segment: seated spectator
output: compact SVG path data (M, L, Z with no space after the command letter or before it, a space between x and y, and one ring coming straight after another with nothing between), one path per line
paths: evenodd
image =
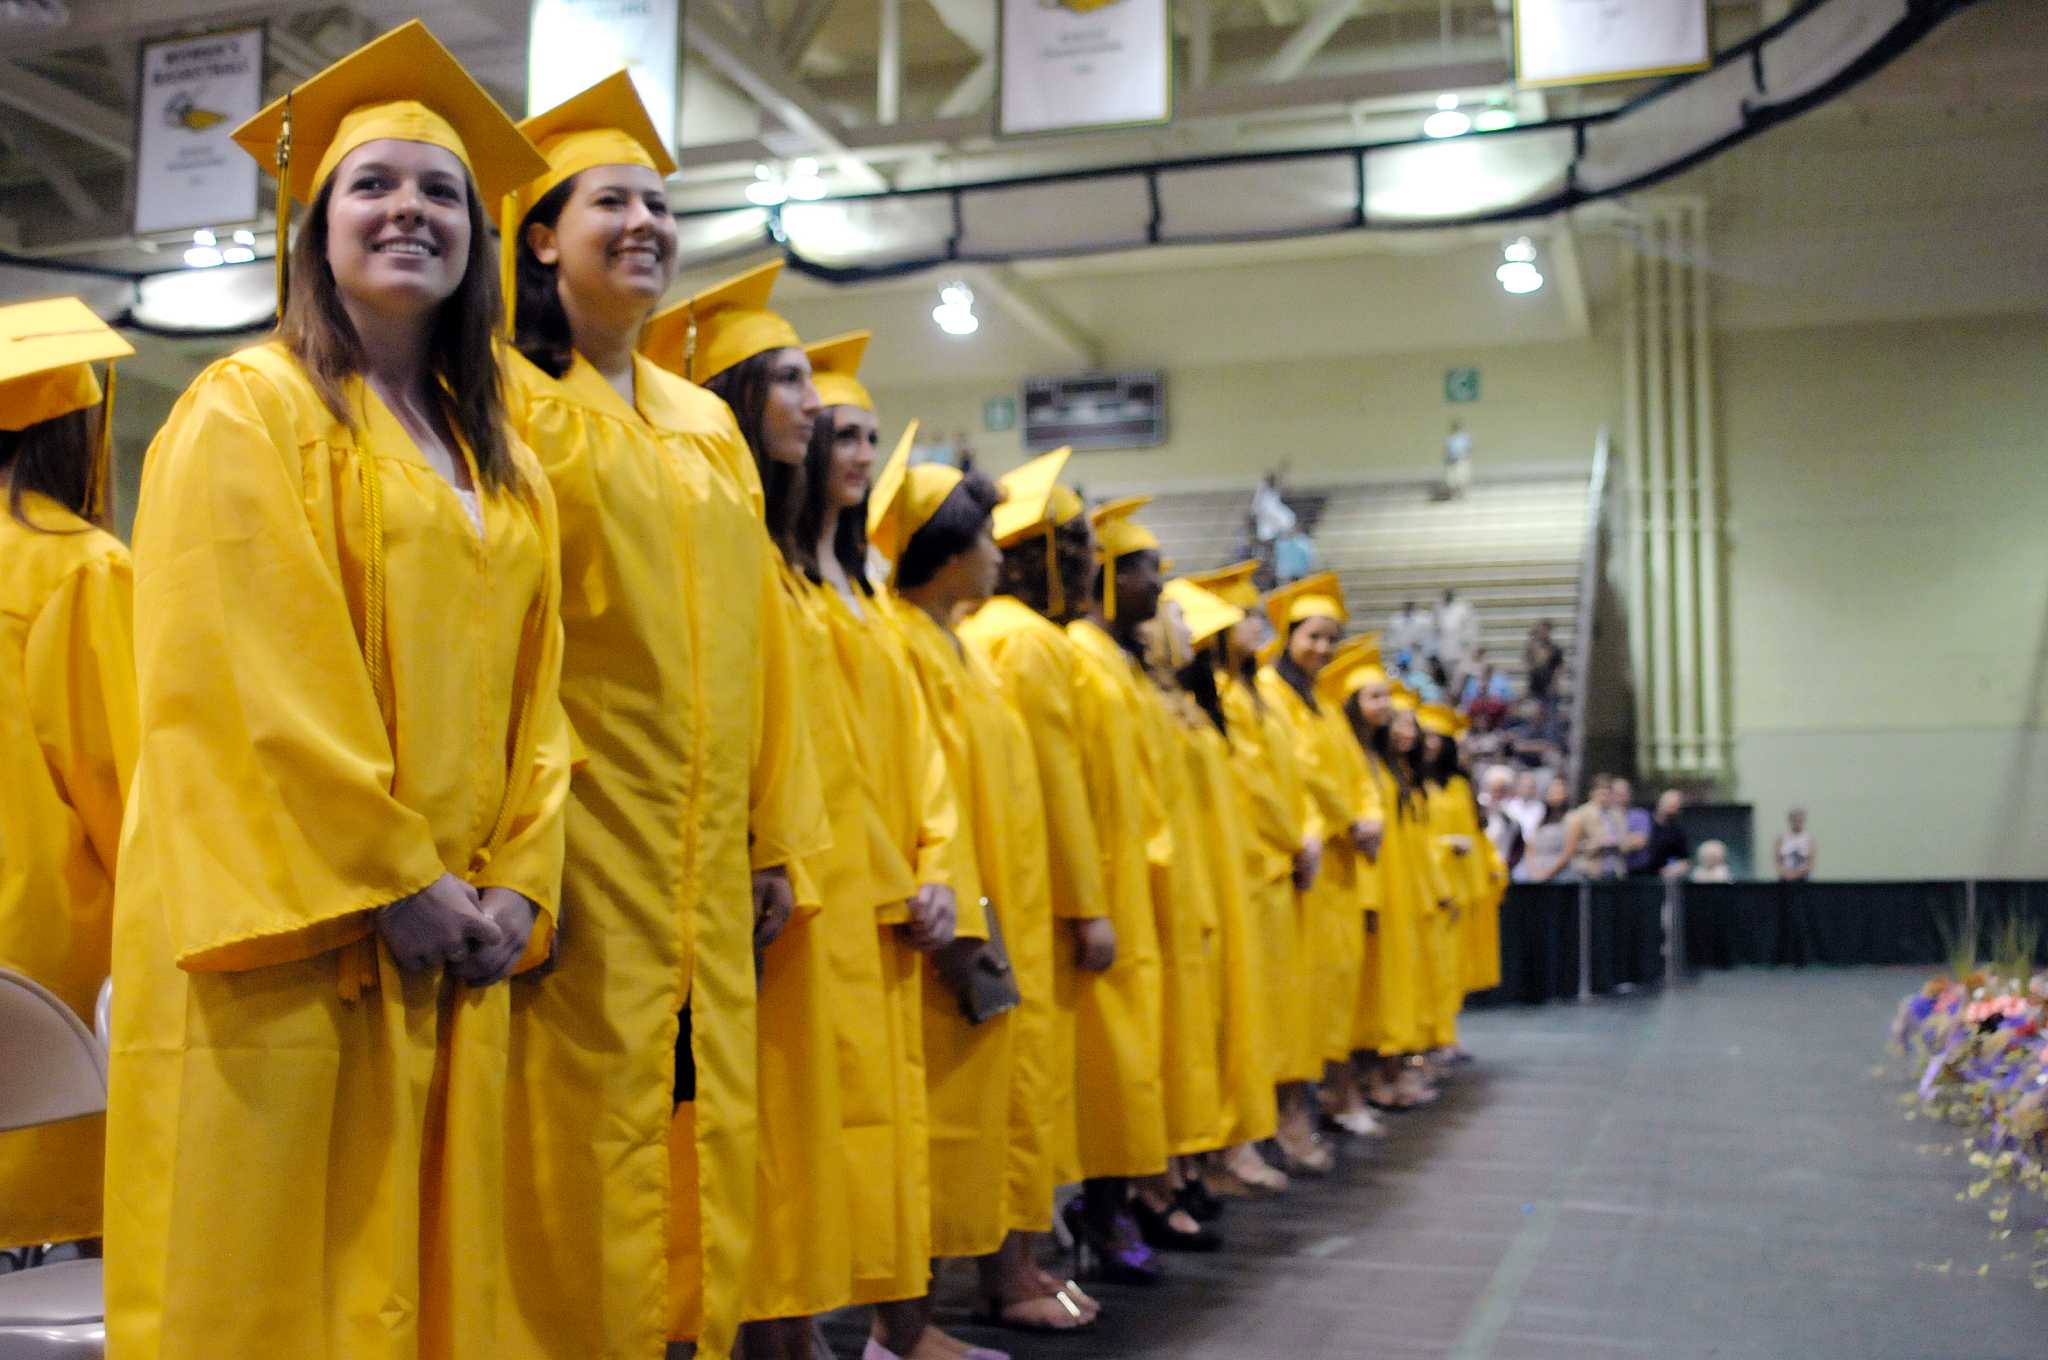
M1579 877L1590 882L1620 878L1626 869L1623 844L1626 833L1625 815L1615 798L1615 778L1607 774L1596 775L1588 800L1570 814L1568 832L1573 854L1573 866Z
M1476 798L1484 832L1503 861L1511 867L1521 853L1521 826L1505 809L1514 781L1514 773L1507 765L1493 764L1485 767L1480 779ZM1470 747L1469 737L1463 745Z
M1733 883L1732 872L1727 860L1727 849L1722 841L1709 839L1700 845L1698 855L1698 861L1691 873L1691 881L1695 883Z
M1620 812L1624 826L1622 845L1626 871L1631 874L1643 872L1652 819L1650 810L1633 805L1633 786L1626 778L1616 777L1611 784L1615 808Z
M1774 854L1779 881L1794 882L1808 880L1813 872L1816 849L1814 838L1806 829L1807 814L1804 809L1795 807L1788 812L1788 829L1776 839Z
M1678 819L1683 803L1683 795L1678 789L1667 789L1659 797L1645 847L1640 857L1642 866L1639 870L1632 865L1631 871L1671 878L1682 878L1689 869L1690 842Z
M1578 880L1574 859L1578 828L1569 811L1570 785L1560 776L1553 776L1544 796L1542 818L1527 835L1523 854L1512 875L1514 881L1524 883L1572 883Z
M1554 715L1540 701L1530 698L1515 704L1502 730L1513 758L1519 763L1531 768L1558 767L1563 764L1561 732Z
M1503 715L1515 696L1511 679L1486 659L1485 648L1475 650L1473 658L1458 681L1458 703L1468 714L1476 716L1480 704L1497 705Z
M1500 715L1504 711L1489 707L1472 712L1472 726L1460 743L1470 759L1476 763L1502 761L1508 758L1507 740L1500 729Z
M1297 528L1282 535L1273 545L1274 574L1277 583L1284 585L1310 575L1317 569L1318 555L1311 537Z

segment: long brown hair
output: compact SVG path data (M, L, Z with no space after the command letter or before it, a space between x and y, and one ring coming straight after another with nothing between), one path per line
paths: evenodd
M31 425L21 431L0 431L0 470L8 479L7 499L10 516L25 527L42 532L79 532L76 528L33 523L23 504L28 493L39 493L82 518L90 518L91 483L100 415L96 406Z
M466 204L470 225L469 250L462 282L436 313L428 351L429 369L438 381L445 416L472 453L480 479L492 490L517 491L522 485L507 436L496 335L501 313L496 260L475 181L465 173ZM331 175L315 197L291 250L290 280L276 336L299 361L330 412L353 430L354 417L342 388L346 380L363 372L362 343L346 313L328 261L328 212L335 176Z
M768 534L788 563L801 569L814 558L814 550L807 553L797 530L797 519L806 493L804 463L784 463L764 453L763 422L777 349L754 355L707 379L703 386L728 404L752 454L763 486L765 522Z
M818 413L804 459L803 493L796 512L794 530L800 556L798 564L814 582L822 581L822 564L818 561L817 546L828 509L824 501L838 436L835 408L827 406ZM869 547L866 529L868 501L865 495L860 503L838 513L830 551L843 572L864 594L873 595L866 568Z

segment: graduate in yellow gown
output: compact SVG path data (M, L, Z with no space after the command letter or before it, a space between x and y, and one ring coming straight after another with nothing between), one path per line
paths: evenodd
M1086 1093L1096 1066L1084 1051L1076 1059L1083 1090L1078 1109L1085 1167L1092 1145L1106 1155L1103 1165L1134 1167L1122 1175L1087 1176L1082 1197L1069 1208L1071 1230L1101 1259L1104 1277L1151 1283L1161 1268L1130 1207L1135 1182L1156 1195L1166 1189L1175 1142L1186 1138L1200 1098L1190 1083L1168 1081L1164 1021L1167 1010L1169 941L1161 939L1160 924L1172 859L1172 812L1162 780L1174 777L1160 746L1159 712L1151 683L1141 670L1142 643L1138 629L1155 615L1161 586L1158 551L1137 541L1113 541L1106 551L1099 537L1106 524L1122 539L1131 502L1109 515L1090 515L1095 565L1087 590L1069 602L1068 634L1080 659L1077 690L1092 739L1086 746L1092 803L1097 807L1107 881L1121 909L1117 920L1118 968L1130 967L1125 1009L1117 1016L1119 1056L1142 1061L1151 1071L1147 1087L1133 1087L1140 1074L1107 1067L1098 1078L1116 1077L1125 1088L1158 1092L1157 1124L1147 1123L1144 1163L1137 1163L1136 1130L1115 1125L1115 1105L1102 1116ZM1170 984L1180 994L1184 977Z
M1167 1163L1163 1095L1159 1066L1160 962L1153 918L1135 732L1118 718L1122 671L1103 671L1062 625L1087 600L1097 576L1092 531L1079 495L1056 483L1069 451L1061 450L1028 463L1001 479L1009 496L996 514L995 530L1005 558L997 596L961 624L960 636L987 659L1032 736L1045 801L1055 913L1071 938L1055 945L1057 1020L1070 1028L1075 1112L1074 1145L1058 1159L1062 1180L1083 1179L1085 1193L1067 1209L1067 1225L1102 1255L1105 1274L1138 1281L1156 1278L1157 1267L1127 1214L1128 1177L1160 1174Z
M972 850L955 893L978 898L989 922L986 938L963 934L932 959L923 983L925 1060L930 1103L934 1255L980 1257L982 1320L1023 1330L1072 1330L1089 1320L1079 1301L1039 1275L1031 1256L1032 1236L1051 1229L1056 1128L1073 1120L1071 1075L1055 1055L1051 884L1042 792L1028 732L982 657L964 647L954 630L959 619L991 598L1002 559L992 521L1003 491L979 474L940 464L908 465L914 421L872 490L868 511L872 545L890 564L891 606L947 762ZM977 1017L967 1006L975 980L996 981L1006 974L1015 983L1016 1008Z
M555 509L544 473L503 420L494 334L501 314L483 204L543 171L543 160L437 42L414 22L380 38L245 123L236 139L268 162L292 110L281 192L306 203L276 339L213 363L185 392L147 454L134 542L140 744L117 881L105 1275L109 1354L130 1359L265 1355L363 1360L515 1355L502 1292L509 974L548 954L558 901L572 744L559 698L560 638Z
M1392 687L1372 634L1327 667L1320 681L1324 695L1346 718L1383 808L1392 810L1384 821L1374 894L1369 904L1364 975L1351 1033L1358 1062L1370 1070L1364 1097L1374 1105L1391 1110L1413 1108L1431 1098L1418 1059L1425 1041L1421 1028L1422 993L1427 977L1423 932L1440 896L1426 811L1407 765L1392 749L1389 728L1394 712Z
M1256 681L1259 651L1272 635L1253 580L1259 563L1248 561L1183 579L1238 610L1239 619L1207 643L1243 821L1244 880L1251 930L1259 952L1262 1020L1257 1029L1267 1049L1262 1062L1277 1093L1294 1083L1313 1081L1322 1067L1319 1059L1304 1056L1309 1028L1310 991L1300 984L1302 891L1314 881L1321 847L1307 844L1307 798L1293 752L1291 732L1279 712L1266 702ZM1285 1190L1289 1180L1247 1141L1229 1150L1224 1169L1246 1187L1269 1191Z
M829 632L836 668L819 673L816 690L836 701L849 732L853 766L838 776L858 782L884 836L861 870L842 863L825 879L827 925L841 1001L837 1014L846 1155L851 1168L854 1303L876 1305L868 1359L947 1360L956 1345L930 1325L928 1297L933 1236L929 1114L923 1050L923 956L947 947L958 932L985 939L987 927L979 896L957 898L952 883L971 876L972 843L964 836L944 755L883 592L869 579L865 505L877 462L878 415L856 371L869 337L861 332L808 347L822 406L804 461L795 524L798 559L813 608Z
M1440 865L1455 904L1447 935L1444 974L1439 980L1435 1045L1442 1060L1461 1063L1470 1057L1458 1042L1455 1019L1475 978L1484 977L1488 911L1498 912L1493 847L1479 826L1477 806L1470 783L1460 767L1457 737L1463 716L1446 706L1430 704L1419 708L1418 721L1422 731L1421 764L1430 819L1440 850ZM1493 986L1498 976L1497 914L1491 935Z
M1203 856L1215 906L1215 926L1208 958L1214 1012L1220 1115L1216 1150L1231 1149L1232 1157L1219 1158L1221 1171L1246 1153L1260 1162L1253 1146L1276 1132L1275 1050L1267 1032L1270 991L1262 903L1255 903L1253 881L1264 877L1266 866L1253 860L1248 824L1252 813L1232 752L1236 741L1218 684L1217 647L1247 613L1185 577L1166 582L1162 614L1185 632L1189 652L1174 677L1194 719L1189 782L1200 829L1196 844Z
M1055 1180L1066 1183L1084 1176L1079 1122L1082 1108L1112 1113L1127 1101L1138 1111L1137 1130L1151 1131L1160 1164L1165 1158L1156 1070L1134 1042L1134 1027L1119 1023L1145 973L1136 967L1119 973L1117 912L1130 904L1113 899L1086 749L1094 713L1083 706L1077 683L1081 659L1061 623L1068 601L1086 593L1094 572L1092 533L1078 497L1058 482L1071 450L1061 449L1030 461L998 479L1004 498L992 515L992 534L1003 555L995 596L956 625L966 650L982 662L1024 724L1040 788L1054 926L1051 1080L1065 1089L1056 1096L1049 1155ZM1093 1321L1100 1306L1072 1281L1061 1282L1034 1269L1020 1287L1003 1294L1002 1317L1025 1301L1043 1323L1049 1300L1076 1321ZM1088 1163L1101 1167L1134 1164L1151 1156L1150 1148L1120 1149L1091 1123Z
M0 307L0 828L0 966L18 971L52 991L89 1026L109 966L118 840L137 744L129 551L105 529L112 376L104 393L91 365L134 353L131 346L74 297ZM96 1237L101 1231L104 1118L96 1116L0 1134L0 1249Z
M1465 833L1474 837L1478 860L1474 867L1473 908L1462 922L1459 939L1464 991L1468 995L1497 988L1501 981L1499 910L1509 882L1509 871L1492 840L1485 833L1484 823L1466 766L1464 741L1472 721L1462 712L1456 717L1455 750L1446 760L1446 787L1463 795L1470 810L1471 824Z
M1308 796L1310 833L1323 847L1318 876L1306 895L1299 957L1316 972L1302 981L1312 992L1311 1028L1297 1066L1320 1063L1319 1076L1349 1063L1349 1023L1362 981L1365 924L1360 875L1372 872L1383 827L1382 811L1368 782L1361 778L1342 715L1317 695L1316 678L1334 655L1348 614L1335 574L1321 573L1276 589L1263 602L1276 636L1268 646L1273 658L1258 674L1263 697L1286 721ZM1294 1170L1327 1171L1334 1158L1314 1137L1309 1092L1297 1087L1282 1108L1283 1147Z
M1163 1250L1216 1250L1222 1239L1193 1215L1214 1202L1200 1179L1200 1156L1221 1146L1223 1114L1219 1047L1215 1041L1218 1003L1211 969L1219 923L1201 812L1196 722L1207 723L1187 699L1174 675L1189 649L1179 613L1161 609L1161 555L1157 538L1134 517L1151 499L1139 495L1102 504L1091 515L1102 573L1085 621L1073 624L1079 642L1127 679L1124 720L1135 728L1154 821L1146 844L1153 912L1161 962L1160 1060L1170 1163L1164 1175L1141 1180L1134 1185L1130 1210L1145 1244Z
M760 520L758 478L733 414L723 401L635 352L644 325L676 270L676 233L663 182L676 169L623 70L520 127L548 159L547 173L507 198L503 215L514 250L514 354L508 360L510 418L544 465L558 503L563 553L563 701L584 755L571 786L563 899L576 928L544 986L514 988L509 1203L517 1315L540 1353L614 1357L658 1355L665 1335L696 1339L710 1355L732 1350L754 1221L757 1166L755 955L779 934L794 902L786 865L830 839L797 698L774 549Z
M1397 830L1403 841L1400 857L1409 867L1399 884L1390 881L1385 905L1396 940L1405 919L1413 953L1407 994L1389 1000L1383 1019L1389 1037L1381 1052L1398 1059L1399 1075L1393 1087L1396 1107L1430 1103L1437 1097L1428 1058L1441 1028L1443 1013L1442 988L1454 960L1450 953L1450 930L1456 902L1429 813L1421 754L1420 699L1404 686L1393 686L1385 733L1385 757L1399 784L1401 811Z
M844 1148L837 1012L846 1001L834 978L826 894L839 856L866 868L871 850L886 859L892 852L857 778L839 688L817 683L838 664L810 583L794 568L796 495L820 405L809 361L793 328L768 306L780 262L747 271L655 315L642 337L643 352L661 366L703 385L732 409L762 494L763 525L775 548L776 600L804 696L801 711L831 834L828 844L790 865L796 908L778 936L760 954L756 1035L758 1128L755 1216L741 1300L741 1353L751 1360L809 1360L812 1315L843 1306L852 1298L853 1250L848 1159ZM688 1270L695 1244L673 1243L671 1275Z

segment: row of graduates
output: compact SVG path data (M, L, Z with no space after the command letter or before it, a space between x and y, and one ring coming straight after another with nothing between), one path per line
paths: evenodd
M1459 776L1424 779L1420 737L1363 645L1334 656L1343 605L1328 581L1258 603L1245 571L1159 584L1158 546L1123 501L1087 514L1050 457L991 484L959 469L876 461L874 404L858 381L859 338L807 348L769 305L771 266L653 315L676 265L662 182L674 168L623 74L515 127L420 25L405 25L337 64L237 132L303 208L276 338L213 364L184 395L147 453L132 559L96 527L106 402L88 366L127 349L75 301L5 310L0 399L12 501L0 580L25 688L10 717L0 954L84 1014L111 966L113 1057L101 1211L101 1129L66 1125L0 1141L0 1238L28 1242L105 1234L109 1352L141 1356L654 1356L666 1337L764 1355L809 1353L809 1316L850 1302L876 1305L875 1350L928 1358L965 1353L924 1310L933 1256L981 1256L990 1316L1015 1326L1085 1326L1096 1303L1034 1263L1059 1182L1085 1181L1071 1224L1115 1272L1155 1269L1131 1222L1176 1159L1253 1142L1305 1114L1304 1085L1368 1052L1395 1066L1448 1042L1463 991L1484 984L1494 884ZM504 347L487 208L502 222L514 342Z

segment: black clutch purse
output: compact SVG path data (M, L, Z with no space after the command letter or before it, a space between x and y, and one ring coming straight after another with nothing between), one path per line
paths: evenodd
M935 966L941 978L955 993L965 1018L976 1026L1016 1008L1022 1000L1003 939L999 917L993 904L983 897L982 903L988 924L989 939L958 939L935 955Z

